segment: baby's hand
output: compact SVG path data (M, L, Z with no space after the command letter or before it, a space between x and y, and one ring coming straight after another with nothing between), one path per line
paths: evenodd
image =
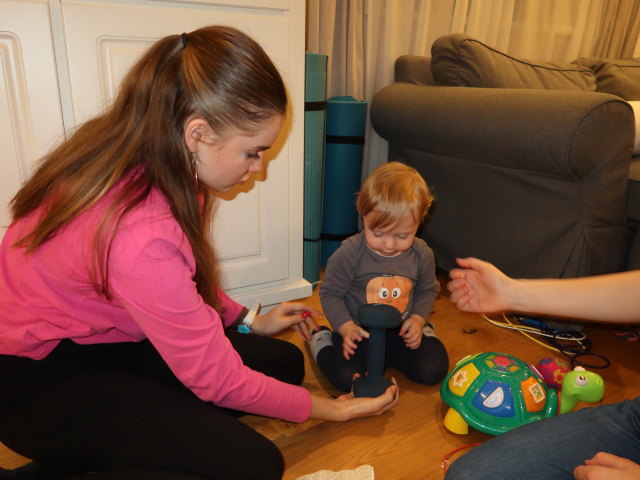
M403 322L399 333L403 338L406 346L411 349L416 349L420 346L422 338L422 330L425 324L425 320L420 316L416 314L412 314L408 319Z
M351 355L354 355L358 346L356 342L360 342L364 338L369 338L369 332L368 332L351 320L350 320L338 328L338 331L341 335L343 339L343 355L348 361Z

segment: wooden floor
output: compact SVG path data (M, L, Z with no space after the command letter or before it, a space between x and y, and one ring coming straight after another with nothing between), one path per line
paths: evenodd
M439 394L439 386L430 387L414 384L397 371L386 371L387 376L394 375L400 387L400 403L391 411L381 416L354 420L340 423L313 421L297 424L254 416L245 417L246 422L271 439L279 446L285 458L286 468L284 480L293 480L302 475L324 469L336 471L356 468L363 464L373 465L376 480L425 480L442 478L441 459L448 453L464 445L487 440L488 436L474 430L464 437L448 432L442 424L445 408ZM514 355L532 364L554 353L515 332L505 330L490 324L477 315L459 312L447 298L445 280L442 276L443 292L437 302L431 320L449 352L450 366L466 355L486 351L497 351ZM615 335L614 331L622 328L591 325L584 329L593 345L592 352L608 357L611 363L610 367L598 371L605 379L606 391L603 403L614 403L640 394L640 370L635 362L640 358L640 341L630 342ZM289 331L279 336L299 345L307 356L307 371L304 386L317 395L332 396L339 393L328 384L315 365L308 361L308 351L303 341ZM0 467L13 468L29 461L13 453L0 444ZM321 311L317 290L305 302ZM452 462L463 452L451 456Z

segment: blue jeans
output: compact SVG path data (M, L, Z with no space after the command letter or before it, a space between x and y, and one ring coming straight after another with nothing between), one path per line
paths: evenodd
M493 438L465 454L452 463L446 474L446 480L513 478L520 480L532 479L541 480L573 479L574 468L601 451L629 459L640 464L640 397L620 403L587 408L529 424Z

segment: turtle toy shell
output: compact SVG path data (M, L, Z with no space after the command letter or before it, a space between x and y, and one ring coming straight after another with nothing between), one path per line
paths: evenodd
M442 383L440 391L442 399L450 407L444 419L445 427L455 433L466 434L469 426L490 435L498 435L517 427L573 409L579 400L594 402L601 400L604 393L604 383L598 374L583 370L569 372L562 385L563 409L559 405L559 394L553 389L547 387L538 371L534 367L511 355L493 352L487 352L468 356L459 361Z

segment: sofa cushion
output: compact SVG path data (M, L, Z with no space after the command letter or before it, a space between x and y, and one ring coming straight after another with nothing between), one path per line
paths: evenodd
M464 34L450 34L438 38L434 43L431 50L432 56L431 70L436 83L440 85L497 88L515 88L596 91L596 78L590 69L578 64L565 64L534 62L513 57L492 48Z
M614 94L628 100L640 100L640 58L619 60L596 58L579 58L572 63L590 68L595 74L597 85L597 91Z

